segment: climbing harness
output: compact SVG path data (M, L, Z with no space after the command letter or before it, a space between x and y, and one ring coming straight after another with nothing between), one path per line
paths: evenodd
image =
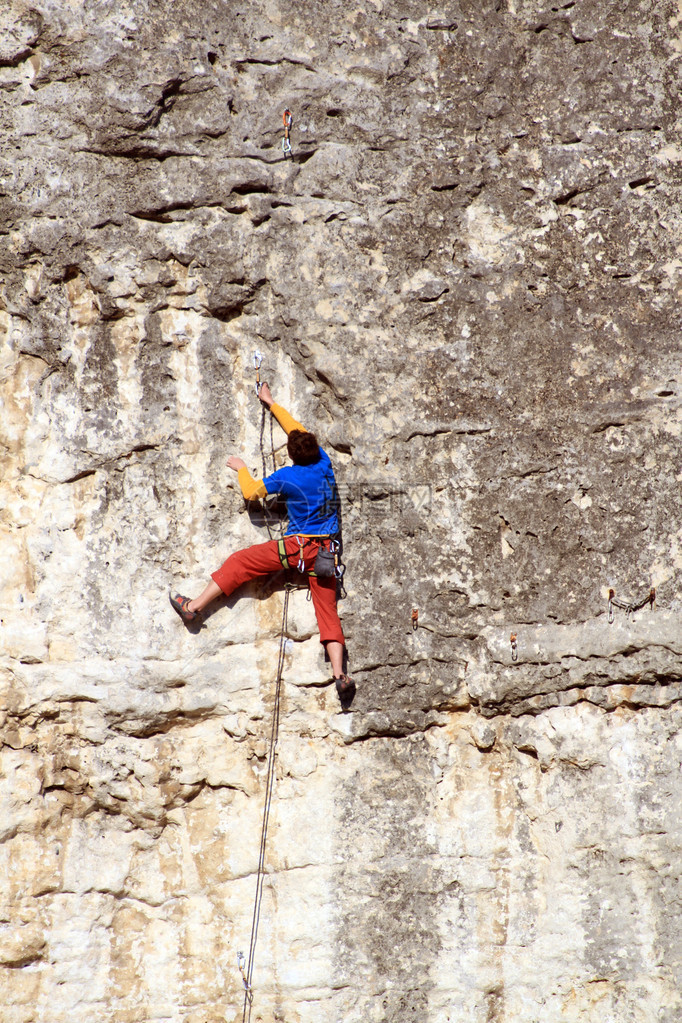
M655 610L656 590L653 586L648 595L638 602L635 603L621 600L616 598L614 588L609 589L608 618L609 625L614 622L614 608L623 609L627 620L632 614L641 609L648 603L651 609Z
M419 609L415 607L411 611L412 630L417 631L419 627Z
M286 638L289 598L292 587L285 586L283 613L280 633L279 650L272 721L267 763L267 770L259 855L256 880L256 887L248 959L244 968L244 957L242 953L238 953L238 963L245 991L243 1007L242 1023L250 1023L253 998L253 977L256 946L262 901L265 872L265 858L270 811L274 787L276 750L278 744L283 669L286 651Z
M514 663L518 660L517 633L510 633L511 654L511 658Z
M323 536L317 537L313 536L307 537L296 535L295 538L299 548L299 555L296 567L299 573L321 578L329 578L333 577L342 582L345 567L340 561L340 541ZM289 559L294 556L286 551L286 537L281 537L278 541L278 555L283 569L287 570L291 568ZM319 545L313 568L305 569L305 548L314 542ZM328 548L324 545L328 543Z
M285 157L292 157L292 152L290 138L290 133L293 122L293 116L290 110L288 108L284 110L283 116L284 134L282 141L282 149Z

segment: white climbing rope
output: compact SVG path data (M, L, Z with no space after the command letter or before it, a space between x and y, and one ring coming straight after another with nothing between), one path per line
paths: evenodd
M248 957L245 967L243 953L238 954L239 967L245 991L242 1018L242 1023L250 1023L253 1000L253 979L256 947L262 900L265 874L265 859L269 819L275 779L275 762L279 731L282 679L286 649L286 635L290 589L285 587L283 613L280 634L279 651L270 739L267 761L267 771L258 865L256 875L256 889Z

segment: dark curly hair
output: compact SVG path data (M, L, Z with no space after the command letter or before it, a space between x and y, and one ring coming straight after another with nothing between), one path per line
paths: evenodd
M290 432L288 436L287 448L289 456L295 465L309 465L315 463L320 458L319 446L316 438L313 433L295 429Z

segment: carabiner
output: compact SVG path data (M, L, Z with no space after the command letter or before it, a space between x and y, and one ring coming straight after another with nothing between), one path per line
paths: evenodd
M334 555L335 562L334 573L335 578L342 581L345 570L345 566L341 563L339 558L340 546L340 542L332 538L329 543L329 549Z
M246 977L245 969L246 961L243 952L237 952L237 960L238 966L249 1003L252 1003L253 997L252 989Z
M293 116L290 110L286 108L283 114L284 135L282 141L282 149L285 156L291 156L290 132L293 122Z
M297 569L301 574L305 573L304 548L304 543L303 539L299 536L297 536L296 539L299 546L299 559L297 565Z
M256 350L253 356L253 363L256 370L256 381L255 385L256 391L256 395L259 396L261 386L260 377L260 368L264 360L264 356L260 351Z

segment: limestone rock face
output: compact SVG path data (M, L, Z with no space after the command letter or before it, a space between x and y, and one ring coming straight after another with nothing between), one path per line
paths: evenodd
M238 1023L433 1023L677 1023L682 1017L682 828L680 814L682 655L680 74L682 7L671 0L542 4L538 1L252 0L8 1L0 12L0 420L2 589L0 595L0 995L5 1023ZM278 400L317 434L334 461L343 504L347 598L340 604L358 694L347 713L338 704L304 587L291 593L285 634L281 719L250 1011L236 961L250 940L284 597L282 573L216 603L201 628L185 629L168 605L168 586L195 595L232 549L266 539L273 515L245 505L226 457L240 453L257 477L284 462L283 433L264 419L254 391L254 349ZM284 108L294 113L291 157L281 147Z

